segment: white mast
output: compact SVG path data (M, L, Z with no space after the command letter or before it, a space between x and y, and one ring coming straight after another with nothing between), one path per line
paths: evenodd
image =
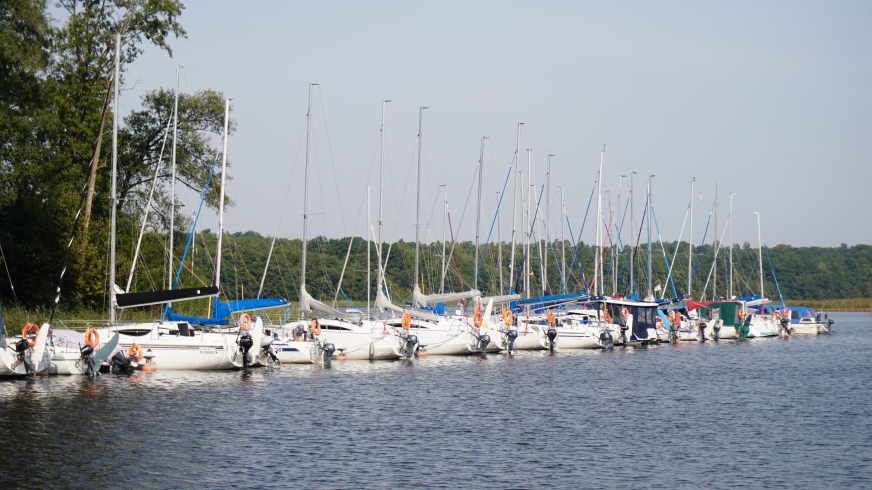
M716 300L717 294L717 258L719 246L717 231L719 230L718 225L719 204L718 195L718 186L720 182L716 182L715 204L714 219L715 231L713 252L714 250L713 282L713 288L712 301Z
M729 212L730 234L730 243L729 266L729 290L728 294L730 299L734 298L733 297L733 231L732 208L733 196L738 193L730 193L730 208Z
M564 190L563 186L560 186L561 202L561 243L562 249L561 278L561 282L564 294L568 293L566 282L566 267L565 244L565 221L566 211L564 203Z
M110 215L110 229L111 237L110 244L109 287L110 300L109 321L110 325L115 323L115 310L116 298L115 294L116 230L117 186L117 144L118 122L120 117L118 105L120 77L120 51L121 37L119 33L116 38L114 81L113 141L111 178L110 199L111 206Z
M501 192L497 190L497 201L498 205L497 210L497 230L498 234L497 238L498 244L498 258L499 280L499 295L503 295L503 271L502 248L502 244L501 239L499 207L500 201Z
M419 112L418 154L417 171L417 197L416 201L415 234L416 243L415 250L414 284L416 289L420 287L418 275L419 271L419 257L420 239L419 235L420 227L420 196L421 174L422 140L422 122L423 110L428 108L426 107L420 107Z
M655 175L649 175L647 191L647 227L648 241L647 260L648 278L647 283L648 297L653 297L652 282L652 260L651 237L652 212L651 197L652 197L651 188L652 179Z
M307 114L305 163L304 167L303 220L302 248L301 263L301 300L303 296L302 292L305 290L306 280L307 246L308 205L308 188L309 166L309 152L311 121L312 87L319 84L309 83L309 89Z
M447 191L448 186L446 184L439 187L444 187L443 200L443 238L442 243L441 266L441 277L440 294L444 294L444 289L446 270L445 264L446 258L446 241L447 219L448 208Z
M368 184L367 189L367 311L366 309L367 318L371 318L371 247L372 235L371 218L370 195L370 187Z
M226 99L225 104L224 130L221 173L219 195L219 207L217 233L216 256L214 279L214 286L219 289L220 283L221 258L223 230L224 204L225 187L226 163L229 117L230 99Z
M484 142L487 137L483 135L481 140L480 157L478 167L478 192L476 216L475 249L475 257L474 266L475 268L473 290L478 289L479 263L479 245L480 223L480 215L481 199L483 175L483 158Z
M548 282L547 278L548 272L548 260L549 240L550 242L548 227L550 219L551 206L550 205L550 159L553 155L549 152L546 163L546 185L545 189L546 195L546 204L545 213L543 213L543 218L544 238L546 239L545 246L545 251L543 261L542 285L543 295L548 287Z
M528 298L530 298L530 279L532 271L531 249L532 229L532 202L534 198L534 194L532 186L531 171L531 157L532 149L527 149L528 170L527 199L527 217L525 225L526 240L525 267L525 290Z
M694 189L695 177L693 177L691 184L691 192L690 215L690 224L689 247L688 272L688 279L687 296L690 297L691 295L692 277L692 264L693 248L692 241L693 221L693 217Z
M512 236L510 255L510 265L509 269L510 275L510 288L513 287L515 279L515 256L516 238L517 216L518 211L517 207L520 166L520 152L521 126L525 123L518 123L517 138L517 144L515 156L515 163L517 167L514 173L513 196Z
M760 212L754 212L757 216L758 226L758 249L759 271L760 292L761 298L761 304L764 297L765 297L764 288L763 278L762 257L762 236L760 218Z
M168 260L169 267L168 271L169 285L168 289L173 289L172 272L174 268L174 225L175 203L176 158L177 140L178 104L179 92L179 75L180 67L177 65L174 101L173 127L172 165L171 174L171 199L170 214L169 241L169 262ZM171 307L171 301L166 304Z
M605 143L601 152L601 162L597 180L598 191L597 214L596 241L595 246L597 250L597 260L595 260L595 272L594 295L603 295L603 290L602 285L603 281L602 275L603 271L602 262L603 255L602 238L602 176L605 148Z
M634 270L636 240L637 235L635 230L634 215L634 193L633 195L634 187L634 175L637 174L637 170L633 170L630 176L630 215L631 239L630 243L631 247L630 254L630 297L635 293Z
M382 264L382 238L383 216L383 198L384 164L385 123L385 112L386 104L392 100L383 100L381 129L380 130L380 181L379 192L378 215L378 241L377 246L378 250L377 256L378 260L377 283L377 291L381 290L383 279L384 281L384 267L388 264Z

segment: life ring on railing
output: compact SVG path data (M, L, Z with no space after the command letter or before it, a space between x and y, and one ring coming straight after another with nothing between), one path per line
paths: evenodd
M662 318L658 315L655 319L655 324L657 329L665 329L665 325Z
M128 350L128 356L134 358L138 361L143 358L143 351L141 347L137 344L133 343Z
M93 348L96 348L99 342L99 335L96 329L89 325L89 326L84 336L85 342L88 345Z
M476 306L474 313L473 321L476 328L480 328L483 324L483 316L481 312L480 304Z
M38 334L39 328L36 324L30 323L24 324L22 335L22 339L25 339L30 347L34 347L35 341L30 340L28 337L30 330L34 330L34 333Z
M625 319L628 318L629 318L630 313L627 307L623 307L621 310L622 315Z
M506 326L512 326L514 322L513 313L509 310L503 310L502 315L503 321Z
M402 318L402 324L401 324L403 329L408 330L411 328L412 322L411 316L408 312L404 312Z
M310 322L310 328L314 336L318 336L320 335L322 330L320 325L317 319L313 318Z
M606 323L611 323L612 321L612 319L610 315L606 309L604 309L603 312L603 317Z
M779 310L775 310L774 315L776 319L780 320L781 318L781 312Z
M250 316L246 313L244 313L240 316L239 323L241 330L248 332L251 328L251 320Z
M556 318L553 313L549 310L547 312L547 318L549 325L553 327L554 326L556 322Z

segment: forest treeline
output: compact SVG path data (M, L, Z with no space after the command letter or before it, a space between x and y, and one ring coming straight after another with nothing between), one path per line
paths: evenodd
M10 0L0 3L0 189L0 258L3 262L0 303L43 308L53 303L70 238L75 236L62 284L61 305L67 310L108 308L108 256L113 125L118 117L117 285L134 292L166 288L170 271L179 267L192 222L170 204L172 135L177 136L176 183L206 197L206 213L218 206L218 177L212 164L220 159L225 97L219 90L208 89L178 95L178 128L173 131L175 92L169 87L145 92L138 104L122 104L133 109L115 116L113 95L116 82L123 92L136 82L126 76L132 63L148 48L172 54L172 40L187 37L180 21L184 6L178 0L61 0L51 5L45 0ZM775 276L785 299L872 298L872 247L800 248L778 244L764 254L763 271L767 296L776 297ZM319 236L308 244L307 290L318 299L339 305L366 303L367 243L358 238L327 239ZM535 243L531 250L531 288L534 293L587 290L592 280L594 251L588 244ZM257 296L272 239L249 231L225 236L221 285L226 299ZM420 281L425 293L452 291L471 288L474 277L474 246L464 241L446 252L444 280L442 243L422 245ZM278 238L264 282L263 295L297 300L299 288L301 241ZM670 243L652 247L652 286L668 297L687 294L687 244ZM713 271L714 249L708 245L694 251L692 294L695 298L727 295L728 249L719 249L716 284ZM387 289L397 304L410 300L413 281L414 244L401 241L384 247ZM509 276L510 246L490 244L483 255L478 286L487 295L519 290L520 275ZM193 236L178 287L212 284L216 234L203 229ZM734 295L758 293L758 250L748 246L734 247ZM606 292L630 293L629 250L605 250ZM634 278L640 297L647 294L647 251L643 245L634 256ZM150 196L153 202L145 222L141 252L133 268L134 251ZM371 287L375 287L377 253L373 246L370 256ZM121 35L120 70L115 74L115 35ZM167 238L171 220L174 228L173 261L169 262ZM182 312L204 309L198 302L176 305ZM515 253L517 272L523 267L520 246ZM547 257L547 283L543 289L543 257ZM667 281L668 264L675 260L674 277ZM235 122L230 118L229 132L235 132Z

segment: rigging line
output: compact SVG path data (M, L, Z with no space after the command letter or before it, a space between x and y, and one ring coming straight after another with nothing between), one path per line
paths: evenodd
M779 298L782 304L782 307L786 307L776 276L774 270L770 255L769 254L769 250L768 246L766 246L764 241L763 246L766 252L767 258L769 262L770 268L775 285L779 295Z
M659 243L660 243L665 265L667 267L667 271L669 271L669 265L667 257L656 217L656 213L653 204L652 207L652 215L655 226L657 233ZM672 281L671 274L668 273L666 281L671 284L674 293L674 297L678 297L676 288L673 279ZM661 294L661 300L665 295L666 287L663 287Z
M322 89L321 85L318 85L318 89L319 99L322 110L322 119L324 124L325 132L327 140L331 163L334 175L334 182L337 193L337 199L340 209L340 214L343 226L343 232L347 237L347 228L345 222L341 198L342 196L338 184L338 177L332 153L332 147L330 142L329 133L326 120L326 113L324 107Z
M456 273L459 283L460 291L464 290L463 280L461 276L457 254L455 249L452 245L452 252L454 259L455 263ZM448 212L447 215L449 225L449 229L451 234L452 244L455 241L453 228L451 222L450 212Z
M20 306L14 287L9 270L7 261L4 253L0 245L0 258L2 258L7 274L9 280L11 291L13 295L14 301L17 308L20 308Z
M565 216L565 220L567 223L568 228L570 232L570 237L573 242L573 246L575 251L575 258L578 258L577 243L574 239L574 234L573 236L570 222L568 216ZM586 287L586 280L583 269L580 265L579 267L581 274L581 285ZM573 260L573 265L568 269L570 274L570 280L574 275L574 266L575 260ZM576 277L576 282L579 282L577 278ZM587 289L584 290L587 291Z
M332 304L334 308L339 294L350 257L353 243L355 238L352 232L345 259L334 296ZM369 183L372 175L372 171L374 167L374 163L379 144L379 140L381 136L381 131L380 130L376 140L377 142L373 152L369 169L366 180L365 182ZM366 201L367 193L363 193L358 209L354 225L353 231L356 231L362 211L363 206Z
M583 232L585 227L592 201L592 198L596 190L596 182L595 182L592 189L582 225L577 238L573 239L574 243L574 258L569 270L573 270L577 260L579 266L579 270L582 276L582 284L589 295L589 290L586 284L586 280L581 259L578 252L578 248L581 242ZM571 224L567 215L566 220L569 226L571 239L573 237L571 230Z
M76 235L78 223L86 196L86 192L88 184L87 178L80 192L80 202L75 216L71 231L71 237L68 243L61 272L56 289L56 295L49 319L48 323L51 324L57 309L60 298L63 279L68 266L71 253L71 248Z
M690 211L690 205L688 205L685 216L682 226L680 234L676 243L676 247L673 256L672 260L668 267L667 280L672 280L672 273L674 265L678 252L681 247L681 239L683 236L683 232L685 228ZM676 295L677 298L677 292Z
M704 235L699 247L696 261L691 275L691 279L690 283L693 284L693 279L695 276L699 264L705 241L711 220L712 216L711 212L707 221L707 225L705 229Z
M535 228L537 220L539 208L545 189L545 185L543 184L539 197L537 201L536 210L533 217L531 221L529 233L528 231L526 236L531 237ZM524 265L528 257L529 249L522 254L521 268L522 272L518 276L518 278L515 284L519 287L520 280L524 273ZM532 259L533 258L529 257L531 264L532 265ZM535 193L535 190L531 191Z
M713 261L703 289L703 294L702 299L704 299L708 284L717 265L717 259L720 248L718 245L717 247L713 247L714 255ZM728 219L721 236L721 243L726 232L729 224L729 220ZM715 284L713 287L713 297L716 298L717 297L716 286ZM716 234L716 229L714 231ZM714 237L717 238L717 236Z
M273 237L270 246L263 273L256 298L261 298L266 277L278 232L283 216L296 167L299 160L299 154L301 150L303 137L305 130L305 125L301 132L296 153L283 200Z
M481 265L484 260L485 255L491 238L494 226L499 215L499 210L501 206L503 199L505 195L505 191L508 181L512 174L512 166L510 166L504 184L497 207L492 224L488 233L487 240L483 248L476 275L479 275ZM502 267L502 264L499 265Z
M416 142L408 168L406 180L401 195L400 206L397 208L396 219L394 223L394 228L392 232L392 236L383 264L383 270L387 270L387 266L389 261L393 245L396 240L396 235L400 219L400 215L405 198L406 193L411 175L412 168L415 161L415 151L417 151L417 142Z
M144 210L142 223L136 245L126 286L124 291L129 293L137 260L140 250L143 235L147 222L149 211L151 207L152 199L160 171L167 140L169 135L169 130L170 126L177 109L173 109L172 114L167 119L167 124L164 132L164 136L158 161L155 170L151 188L149 194L149 198ZM175 209L170 209L170 213L174 213Z
M458 225L458 232L462 225L472 192L475 186L474 185L476 181L475 177L477 176L478 172L478 167L474 172L473 177L470 181L470 186L461 216L460 221ZM454 254L456 243L455 239L452 237L452 245L450 255ZM447 271L447 266L446 269L443 274ZM452 230L452 236L453 234L453 228Z

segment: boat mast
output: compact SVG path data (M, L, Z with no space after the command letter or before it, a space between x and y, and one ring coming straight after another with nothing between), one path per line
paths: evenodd
M618 217L621 213L621 196L623 180L627 175L621 175L619 178L619 190L616 202L617 216L615 217L616 231L616 239L613 246L613 259L614 263L613 272L613 294L618 294L618 280L617 278L618 274L617 269L619 265L619 247L621 243L621 236L622 226L618 226Z
M175 203L176 158L177 140L178 104L179 92L179 76L180 66L177 66L176 75L173 118L173 135L172 158L171 181L171 201L170 212L169 245L168 249L169 257L168 280L169 284L167 289L173 290L172 272L174 267L174 225ZM167 306L171 307L172 303L168 301Z
M652 179L655 175L651 174L648 179L647 194L647 229L648 241L647 260L648 278L647 285L648 297L653 297L652 282L652 261L651 238L651 227L652 219L651 208L652 210L651 199L652 195L651 190Z
M630 266L630 297L635 294L634 271L634 262L636 243L636 235L634 223L634 193L633 195L634 187L634 175L637 174L637 170L633 170L630 176L630 205L631 235Z
M527 217L525 225L526 240L525 267L526 271L525 276L525 289L528 300L531 296L530 288L531 284L530 278L532 273L531 241L533 231L532 228L532 210L533 192L531 174L531 157L532 149L527 149L528 176L527 193Z
M385 118L386 104L392 100L383 100L382 115L380 134L380 179L379 192L378 215L378 238L377 247L378 251L377 256L378 261L377 282L377 291L381 291L382 283L384 279L384 268L387 264L382 264L383 251L382 242L383 212L383 195L384 173L384 154L385 132Z
M309 168L310 137L311 123L312 88L319 84L309 83L308 106L306 120L306 143L304 171L303 216L302 250L301 261L301 300L302 298L302 292L305 288L306 280L307 244L308 206L308 190ZM223 173L222 175L222 183L223 181Z
M763 276L762 259L762 236L760 218L760 212L754 212L757 216L758 226L758 249L759 271L760 292L761 298L761 305L762 305L762 301L765 295L764 290Z
M479 265L479 246L481 203L481 199L483 175L483 158L484 142L487 137L482 135L480 151L480 157L478 165L478 191L476 217L475 248L475 257L474 266L475 268L473 290L478 289Z
M692 266L692 261L693 249L692 242L693 220L694 187L695 177L693 177L691 184L690 220L689 250L688 269L688 279L687 296L691 298Z
M497 201L498 205L497 210L497 229L498 237L497 235L498 247L498 258L499 280L499 294L503 296L503 269L502 250L502 246L500 226L500 211L499 207L501 191L497 191Z
M225 99L225 106L224 131L223 141L222 160L220 185L219 194L219 208L217 230L216 256L214 278L214 286L219 289L220 283L221 259L224 211L225 180L226 170L226 163L229 117L230 99ZM214 304L217 308L217 297ZM305 274L302 278L305 279ZM303 262L305 265L305 258Z
M730 243L729 266L729 299L733 299L733 231L732 208L733 196L738 193L730 193L730 207L729 212L730 234Z
M518 211L517 205L520 168L520 152L521 126L525 123L518 123L517 136L517 144L515 156L515 163L517 167L516 171L514 172L513 195L512 237L510 255L510 265L509 269L510 275L510 289L515 282L515 258L516 236L517 215Z
M598 192L596 239L595 247L597 247L597 259L594 264L595 268L594 278L595 276L594 290L595 294L603 295L602 281L603 266L602 268L603 246L601 238L602 234L602 182L602 175L605 147L605 143L601 152L601 162L597 180Z
M543 297L548 287L548 251L550 238L548 228L550 217L551 206L550 205L550 178L551 174L550 159L553 155L549 153L546 162L546 185L545 189L546 195L546 204L543 223L544 230L545 245L545 250L543 258L543 266L542 283Z
M370 194L370 187L368 184L367 189L367 312L367 318L371 318L371 246L372 236L371 217Z
M442 243L441 266L441 279L440 294L444 294L444 287L446 271L445 263L446 259L446 241L447 219L448 208L447 193L447 183L446 185L442 185L439 187L444 187L444 191L443 196L444 200L443 207L443 238Z
M121 37L119 33L116 37L115 63L114 78L115 76L114 91L112 158L110 201L111 205L110 216L110 232L111 236L110 245L109 284L110 303L109 318L109 325L115 324L115 306L116 302L115 287L116 245L116 219L117 197L117 148L119 111L118 107L120 75L120 51Z
M419 112L418 154L417 163L417 189L415 227L415 241L416 239L415 252L414 283L416 289L420 287L418 275L419 273L419 259L420 239L419 235L420 227L420 196L421 174L422 144L422 122L423 110L428 107L420 107Z
M563 292L564 294L568 293L566 283L566 276L565 274L566 270L565 241L565 221L566 211L564 203L564 190L563 186L560 186L561 204L561 244L562 248L561 271L561 281Z
M714 252L713 281L713 288L712 301L717 300L717 258L719 246L718 237L718 220L719 202L718 198L719 184L721 182L716 182L715 204L714 221L714 225L715 231L713 252Z

